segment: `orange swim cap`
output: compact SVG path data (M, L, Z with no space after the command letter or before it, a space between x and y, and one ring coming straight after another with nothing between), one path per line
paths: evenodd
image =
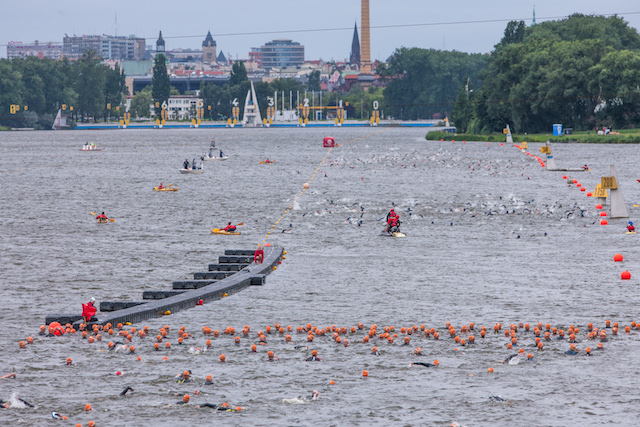
M363 370L362 375L364 377L368 377L368 372L367 370Z
M221 362L225 362L226 358L227 357L223 354L221 355L220 356L220 360Z
M187 394L185 394L182 399L182 401L186 403L187 402L189 402L190 398L191 397Z
M317 356L317 350L313 350L312 352L312 356Z
M85 411L91 411L92 409L92 408L91 404L86 404L84 408Z
M212 382L212 375L207 375L206 377L206 381Z
M493 373L494 372L493 368L489 367L491 368L488 368L487 372L489 373Z

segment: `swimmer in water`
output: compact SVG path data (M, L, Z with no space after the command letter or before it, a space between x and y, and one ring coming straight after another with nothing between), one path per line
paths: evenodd
M380 353L377 348L378 347L373 347L372 351L371 352L372 355L380 355Z
M317 350L313 350L312 352L312 356L309 357L304 360L306 361L319 361L323 360L319 358L317 356Z
M489 399L490 400L495 402L504 403L509 403L511 402L499 396L490 396Z
M129 386L128 386L121 392L120 392L119 396L125 396L129 391L133 392L135 390Z
M231 412L235 412L240 410L242 408L238 407L234 409L230 407L228 403L224 403L220 405L217 405L209 403L200 404L195 406L197 408L205 407L206 408L211 408L218 411Z
M410 366L418 365L428 367L438 367L439 365L439 361L435 360L433 364L432 363L422 362L414 362L410 363Z
M283 399L283 403L288 403L292 404L301 403L306 403L306 402L319 399L319 393L317 390L313 390L310 396L306 397L307 396L299 396L295 398L291 399Z
M191 381L190 378L191 372L190 370L188 371L184 371L183 373L176 376L176 382L180 384L185 383L187 383Z
M189 403L190 397L188 394L185 394L182 399L182 400L175 403L176 405L180 405L187 404Z
M573 356L579 354L579 349L574 345L576 344L571 344L570 349L565 352L566 355L570 355Z
M16 373L11 373L6 375L5 375L1 377L0 378L1 379L16 378Z
M212 375L211 377L211 375L207 375L206 378L204 385L213 385Z
M423 352L422 354L421 349L420 347L416 347L416 349L414 351L414 355L417 356L423 356Z

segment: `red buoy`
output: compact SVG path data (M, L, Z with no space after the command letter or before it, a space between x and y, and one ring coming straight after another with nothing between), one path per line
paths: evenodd
M600 223L600 225L608 225L608 221L606 219L602 219Z
M607 216L606 212L602 211L604 212L600 212L600 216L602 217L606 217Z
M596 207L598 209L602 209L602 205L601 204L597 204Z
M623 255L618 253L614 255L614 262L619 262L623 261Z
M624 280L629 280L631 277L631 275L629 271L623 271L621 274L621 279Z

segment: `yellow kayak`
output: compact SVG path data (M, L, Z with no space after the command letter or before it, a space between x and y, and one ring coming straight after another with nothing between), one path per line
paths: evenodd
M271 164L276 162L274 161L268 161L270 162L263 161L258 162L261 164Z
M99 219L97 221L98 224L104 224L108 223L108 220L103 218Z
M155 187L154 186L153 191L178 191L178 188L172 187L173 188L165 187L161 188Z
M627 231L626 234L637 234L637 232L635 231L631 232Z
M232 235L240 235L241 233L236 231L232 232L224 231L226 230L210 228L211 233L213 234Z

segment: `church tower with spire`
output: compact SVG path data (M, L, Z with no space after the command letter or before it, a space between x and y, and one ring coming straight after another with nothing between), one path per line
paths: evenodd
M350 56L349 63L360 67L360 62L361 58L360 51L360 43L358 33L357 22L354 27L354 31L353 36Z
M159 35L159 37L156 42L156 53L166 55L165 52L165 42L162 36L162 32L160 30Z
M216 51L217 47L216 43L211 34L209 30L205 39L202 44L202 62L211 65L216 64L217 60Z

